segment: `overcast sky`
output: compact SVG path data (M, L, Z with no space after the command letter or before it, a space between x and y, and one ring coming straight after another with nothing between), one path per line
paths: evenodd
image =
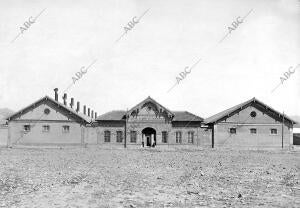
M300 2L296 0L142 0L81 0L43 0L20 1L12 0L0 0L0 7L0 107L7 107L15 111L28 105L45 95L53 96L55 87L59 88L60 102L63 92L71 84L76 72L97 60L80 79L67 90L68 98L73 97L81 102L81 106L85 104L101 114L111 110L127 110L149 96L171 110L186 110L203 117L207 117L254 97L259 99L279 111L283 111L289 115L300 115L300 66L280 85L280 78L291 67L296 67L300 62ZM201 60L183 80L170 91L168 91L176 82L179 73L196 63L200 58ZM116 41L125 31L124 27L135 17L139 18L143 14L145 15L117 43ZM239 17L249 14L230 34L228 27ZM20 33L26 21L31 20L39 14L41 15L27 29ZM223 41L218 43L227 34ZM276 90L271 92L277 86Z

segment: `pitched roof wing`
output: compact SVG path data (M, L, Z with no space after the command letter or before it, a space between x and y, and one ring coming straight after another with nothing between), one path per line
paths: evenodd
M202 122L203 120L204 119L187 111L174 111L172 112L176 115L175 116L172 121L198 121Z
M280 115L282 118L283 114L275 110L269 106L260 101L254 97L254 98L251 99L225 110L210 117L205 119L204 122L206 124L212 123L216 123L224 119L234 112L238 110L238 109L242 109L246 106L252 103L259 103L259 104L264 106L268 109L274 113ZM284 116L285 119L290 121L290 122L295 124L296 122L289 118L288 116L284 115Z
M41 102L45 100L49 100L51 102L56 104L60 107L67 111L68 111L77 117L81 119L87 123L91 122L91 118L81 113L77 112L73 109L69 107L62 104L48 96L45 96L31 104L24 108L10 115L6 118L6 120L10 120L17 115L22 114L28 109Z
M94 120L98 121L102 121L104 120L111 121L115 121L125 119L126 111L120 110L113 110L115 111L111 111L106 113L99 116Z
M111 111L99 116L94 120L98 121L117 121L125 119L126 111L122 110L114 110L116 111ZM173 111L174 116L175 115L172 121L203 121L203 118L202 118L191 113L186 111Z

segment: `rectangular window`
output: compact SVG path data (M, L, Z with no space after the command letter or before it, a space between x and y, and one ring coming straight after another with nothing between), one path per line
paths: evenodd
M177 131L176 134L176 143L182 143L182 132L181 131Z
M118 143L122 143L123 137L123 132L121 131L117 131L117 136L116 140Z
M188 143L194 143L194 132L190 131L189 133L188 131Z
M130 131L130 142L132 143L136 143L137 137L137 132L135 131Z
M31 128L30 129L30 125L24 125L23 128L25 132L30 132Z
M166 131L162 131L162 143L167 143L168 141L168 135Z
M277 135L278 134L277 129L273 128L270 130L271 135Z
M256 134L257 133L257 129L255 128L251 128L250 131L251 134Z
M110 142L111 132L109 131L104 131L104 142Z
M236 128L230 128L230 134L236 134Z
M70 129L70 126L66 125L65 125L62 127L63 133L69 133Z
M49 132L50 130L50 126L48 125L43 125L42 127L42 131L45 132Z

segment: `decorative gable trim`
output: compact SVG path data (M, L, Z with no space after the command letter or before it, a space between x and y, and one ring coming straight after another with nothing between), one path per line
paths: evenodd
M144 100L132 108L127 112L127 117L132 116L136 116L139 114L140 110L146 107L148 107L152 108L155 113L157 117L163 116L166 120L171 121L174 117L175 116L172 111L171 111L160 104L149 96L149 97Z

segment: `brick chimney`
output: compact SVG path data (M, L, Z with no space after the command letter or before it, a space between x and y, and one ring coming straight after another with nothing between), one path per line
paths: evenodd
M88 108L88 115L90 118L90 108Z
M97 117L97 112L95 112L95 120Z
M62 96L64 104L66 107L67 103L67 93L64 93L63 98Z
M74 104L74 98L71 98L70 107L73 108Z
M78 113L80 110L80 103L81 102L77 101L77 105L76 112Z
M94 111L92 109L91 114L91 118L95 117L94 116Z
M58 88L56 88L54 89L55 95L55 101L58 101Z
M83 114L86 115L86 105L84 105L83 108Z

